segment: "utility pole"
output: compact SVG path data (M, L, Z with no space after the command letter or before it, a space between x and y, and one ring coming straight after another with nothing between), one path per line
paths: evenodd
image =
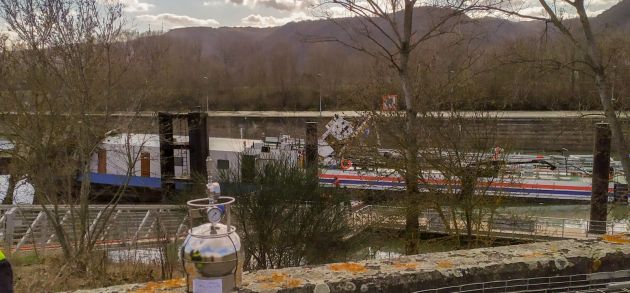
M611 81L612 85L611 86L611 98L614 103L615 101L615 84L616 80L617 72L616 66L612 66L613 70L613 77Z
M319 103L319 116L321 119L322 115L322 74L320 73L317 74L318 81Z
M206 104L206 112L209 112L209 101L208 86L209 80L207 76L203 76L203 78L206 82L205 92Z
M450 89L449 88L449 93L450 111L451 111L450 115L453 115L454 111L453 91L452 76L454 73L453 69L452 71L451 69L448 74L448 81Z

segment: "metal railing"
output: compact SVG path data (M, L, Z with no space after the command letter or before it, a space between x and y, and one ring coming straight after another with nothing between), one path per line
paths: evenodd
M621 271L571 275L514 279L464 284L460 285L415 291L414 293L444 293L465 292L469 293L510 292L612 292L630 292L630 270L621 270Z
M630 225L627 221L593 221L582 219L525 216L512 214L487 213L482 215L476 214L473 218L473 229L475 234L485 234L509 238L546 239L588 239L601 237L603 233L609 235L629 233ZM405 207L368 205L352 213L350 223L356 231L369 227L399 228L405 225ZM444 209L441 214L434 210L422 210L419 216L420 230L429 232L452 233L465 233L465 224L463 212L455 212L454 216L450 210Z
M90 207L87 222L91 233L97 230L101 231L96 240L96 245L111 246L138 246L149 244L165 237L178 238L185 236L187 230L186 211L181 206L165 205L119 205L112 209L110 214L105 212L106 206L94 205ZM0 205L0 245L7 251L19 251L58 248L57 234L55 233L46 213L40 205ZM74 233L79 225L76 213L67 206L60 206L55 212L51 206L49 210L59 222L67 237L77 237Z
M630 226L627 222L602 222L577 219L542 217L531 217L503 214L483 215L481 220L475 221L474 234L485 234L489 236L538 240L547 239L584 239L600 237L602 233L609 234L627 233ZM100 244L127 246L145 244L156 240L160 233L175 237L184 237L188 228L185 209L174 205L118 205L104 224L103 230L97 241ZM0 205L0 245L6 251L29 250L58 247L56 236L41 206L33 205ZM371 226L392 228L403 227L405 223L404 207L367 205L349 214L349 221L355 233ZM428 232L451 233L465 233L462 213L457 213L454 218L450 210L444 210L442 216L434 210L422 210L419 217L420 229ZM72 235L72 230L76 228L77 223L69 207L59 207L56 215L68 235ZM90 209L88 222L91 230L102 223L104 206L92 205ZM591 233L594 227L600 229L600 233ZM455 220L458 228L453 228Z

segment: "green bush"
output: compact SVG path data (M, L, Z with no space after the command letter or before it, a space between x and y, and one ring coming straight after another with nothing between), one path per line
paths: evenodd
M242 238L245 249L245 266L249 269L259 269L295 266L325 262L335 250L344 249L343 237L348 233L347 215L349 211L349 203L341 190L324 188L319 187L317 173L299 168L286 161L266 161L264 166L258 166L253 183L247 183L251 188L236 188L234 192L238 200L233 212L237 219L237 229Z

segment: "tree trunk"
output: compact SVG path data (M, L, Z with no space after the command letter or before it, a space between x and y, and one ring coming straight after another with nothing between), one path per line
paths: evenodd
M4 204L8 204L9 205L13 204L13 196L17 181L17 176L15 175L9 175L9 177L6 196L3 201Z
M476 171L469 168L463 168L462 173L460 177L461 191L460 189L459 203L463 205L464 217L465 224L466 228L466 241L469 246L473 237L473 229L472 225L473 217L472 218L473 208L474 208L472 203L475 192L475 183L476 179L473 173Z
M409 255L418 253L419 229L419 211L418 200L419 194L418 190L417 175L413 173L407 173L405 177L406 183L406 210L405 233L405 253Z
M611 127L612 136L617 154L619 156L625 176L626 182L630 182L630 158L628 155L627 145L620 121L619 120L612 104L611 98L607 96L605 85L605 76L597 73L595 77L599 96L604 112L607 121Z
M403 93L405 97L406 111L406 128L407 140L405 154L406 158L405 175L407 204L405 230L406 240L406 254L418 254L418 249L419 213L418 200L419 195L418 181L420 169L418 167L418 149L419 149L417 137L415 132L419 130L416 128L417 114L413 107L412 96L409 86L409 78L405 66L405 70L400 72L401 81ZM401 54L401 60L404 60L406 65L408 61L409 52L406 54Z
M419 195L418 176L420 171L418 167L418 151L417 140L415 135L416 113L408 108L406 118L406 128L408 140L406 147L405 185L406 187L406 201L407 205L406 214L405 233L406 237L406 254L418 254L419 209L418 205ZM403 92L406 87L403 81Z
M600 101L607 121L610 125L615 148L621 162L625 177L626 182L630 182L630 158L628 155L627 143L621 125L614 108L612 101L612 97L608 95L606 88L607 84L607 80L604 66L602 64L601 53L591 27L589 19L584 7L584 0L576 0L575 5L583 30L586 42L585 54L585 58L592 68L595 74L595 82Z
M406 132L408 139L405 152L406 157L405 176L407 200L406 221L405 227L406 249L406 254L414 254L418 253L419 210L418 205L418 198L419 194L418 185L418 146L416 132L417 113L414 107L413 98L409 76L408 69L409 60L411 51L410 46L412 31L413 11L415 1L411 1L405 0L404 17L403 38L401 43L400 56L399 77L401 81L401 87L404 98L406 110Z

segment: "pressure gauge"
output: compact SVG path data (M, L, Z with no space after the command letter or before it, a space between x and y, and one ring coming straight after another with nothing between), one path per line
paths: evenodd
M219 222L221 220L222 216L222 210L217 207L213 207L209 209L208 209L207 213L208 219L211 223L215 224Z

